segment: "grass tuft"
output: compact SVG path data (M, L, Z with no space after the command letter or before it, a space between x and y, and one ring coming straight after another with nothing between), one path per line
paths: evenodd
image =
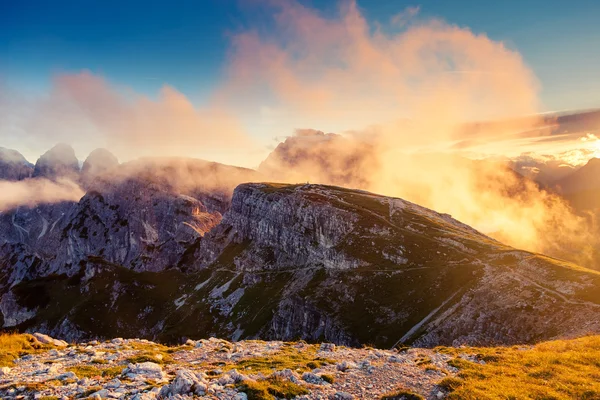
M246 393L248 400L264 400L287 399L292 399L298 396L305 395L309 393L307 389L290 381L276 377L271 377L256 381L246 381L238 386L238 390Z
M148 352L143 352L127 358L127 361L131 363L136 363L151 362L159 364L168 364L173 363L173 359L168 353L163 351L152 352L146 351Z
M14 364L14 360L26 354L31 354L40 353L54 348L54 346L42 344L31 335L27 334L5 333L0 333L0 367L7 366L11 366Z
M335 381L335 379L333 375L325 374L320 375L320 377L326 382L330 384L333 384Z

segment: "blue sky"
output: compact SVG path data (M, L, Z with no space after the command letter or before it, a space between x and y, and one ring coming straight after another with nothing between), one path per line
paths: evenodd
M87 69L103 76L111 82L128 86L140 92L152 95L165 83L175 87L195 102L201 102L218 80L227 55L229 33L269 23L253 5L258 0L136 1L101 1L81 0L39 1L32 0L16 1L0 1L0 80L22 90L43 91L53 74ZM491 39L503 41L511 48L519 51L542 84L541 100L545 111L600 106L600 25L596 22L600 11L600 2L596 0L559 1L535 0L494 2L471 0L440 1L436 0L409 1L359 0L358 4L369 21L387 21L390 16L409 6L419 6L421 17L438 17L455 24L468 27L477 33L486 33ZM313 0L304 2L327 13L334 12L335 2Z

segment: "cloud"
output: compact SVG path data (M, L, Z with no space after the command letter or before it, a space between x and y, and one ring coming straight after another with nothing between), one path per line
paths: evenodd
M287 110L285 118L301 115L305 126L318 126L319 121L338 121L338 126L356 129L375 124L393 124L403 117L421 121L427 136L416 135L411 140L428 143L433 137L446 138L452 135L456 124L472 119L504 118L509 116L533 114L537 111L537 81L518 53L480 34L437 20L429 20L414 24L401 31L388 34L372 29L354 2L342 2L337 17L329 18L295 2L275 2L273 8L276 33L265 34L252 30L234 35L225 93L235 93L244 100L260 95L273 107ZM432 123L424 124L426 120L444 122L446 130L442 132ZM486 73L474 74L450 74L458 70L476 70Z
M234 38L228 82L230 92L241 93L243 99L265 92L271 108L286 110L286 115L301 115L305 126L319 126L319 122L342 121L354 134L338 136L300 134L285 141L261 167L261 171L272 174L280 180L320 182L360 188L407 199L453 216L513 246L562 256L566 247L577 248L582 261L590 262L589 244L594 242L586 220L574 214L563 200L509 169L506 164L470 161L454 155L450 147L461 141L463 147L488 145L493 148L509 138L513 144L547 135L548 121L538 116L538 82L518 53L483 35L437 20L419 21L398 32L387 34L381 29L372 29L354 2L342 2L338 15L332 18L293 2L276 2L274 18L277 30L275 35L266 35L254 31L241 33ZM516 133L535 130L522 139Z
M43 178L37 178L20 181L0 181L0 191L2 195L0 198L0 212L4 212L20 206L27 206L32 207L43 204L53 203L67 201L77 201L84 195L84 191L75 183L69 180L63 179L53 181Z
M169 86L163 86L157 98L153 99L127 89L114 86L101 77L86 71L75 74L63 74L54 77L50 91L46 96L22 99L0 107L0 116L10 115L11 119L0 123L0 131L16 134L25 139L36 139L48 146L59 141L73 144L77 147L85 146L88 151L96 147L108 147L123 159L154 155L171 156L179 155L200 156L242 161L244 152L252 152L256 145L244 131L235 116L215 105L196 107L181 93Z
M399 27L403 27L411 20L420 12L420 6L412 6L405 9L405 10L392 16L390 20L392 26Z

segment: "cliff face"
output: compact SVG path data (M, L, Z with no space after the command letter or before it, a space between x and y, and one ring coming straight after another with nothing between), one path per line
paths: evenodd
M102 192L88 192L59 226L54 253L46 246L29 253L7 242L2 249L4 294L0 303L5 326L42 330L66 338L125 336L177 341L184 337L219 336L231 338L302 339L353 345L368 343L384 346L415 342L427 346L442 344L520 343L588 332L600 332L600 274L571 264L510 248L449 217L399 199L384 197L365 192L320 185L239 184L222 219L208 193L192 198L129 182L120 189Z

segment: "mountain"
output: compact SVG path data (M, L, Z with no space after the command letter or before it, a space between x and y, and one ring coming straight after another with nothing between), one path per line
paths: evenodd
M597 210L600 206L600 158L592 158L582 167L563 178L555 182L555 186L562 196L566 198L576 209L584 211L587 210Z
M82 165L81 174L85 181L91 181L96 177L118 166L120 161L107 149L99 148L92 151Z
M0 180L4 180L15 181L24 179L30 177L33 172L33 165L28 162L22 154L15 150L0 147Z
M1 249L1 308L4 327L43 331L69 340L98 337L144 337L175 343L186 337L217 336L236 340L250 338L322 341L348 345L373 344L385 348L408 342L428 347L443 344L514 344L600 331L600 274L566 262L510 248L447 216L397 198L385 197L362 191L322 185L240 184L231 198L220 205L224 215L219 219L218 200L195 197L201 204L174 195L166 202L167 191L147 192L125 180L132 205L122 203L128 192L89 192L46 235L55 231L54 254L37 249L36 231L30 230L30 242L6 242ZM205 224L183 232L185 226L201 222ZM189 213L196 206L200 213Z
M53 179L59 177L74 177L78 175L80 170L79 166L79 162L72 147L64 143L60 143L42 155L36 162L33 173L33 177L43 177Z

